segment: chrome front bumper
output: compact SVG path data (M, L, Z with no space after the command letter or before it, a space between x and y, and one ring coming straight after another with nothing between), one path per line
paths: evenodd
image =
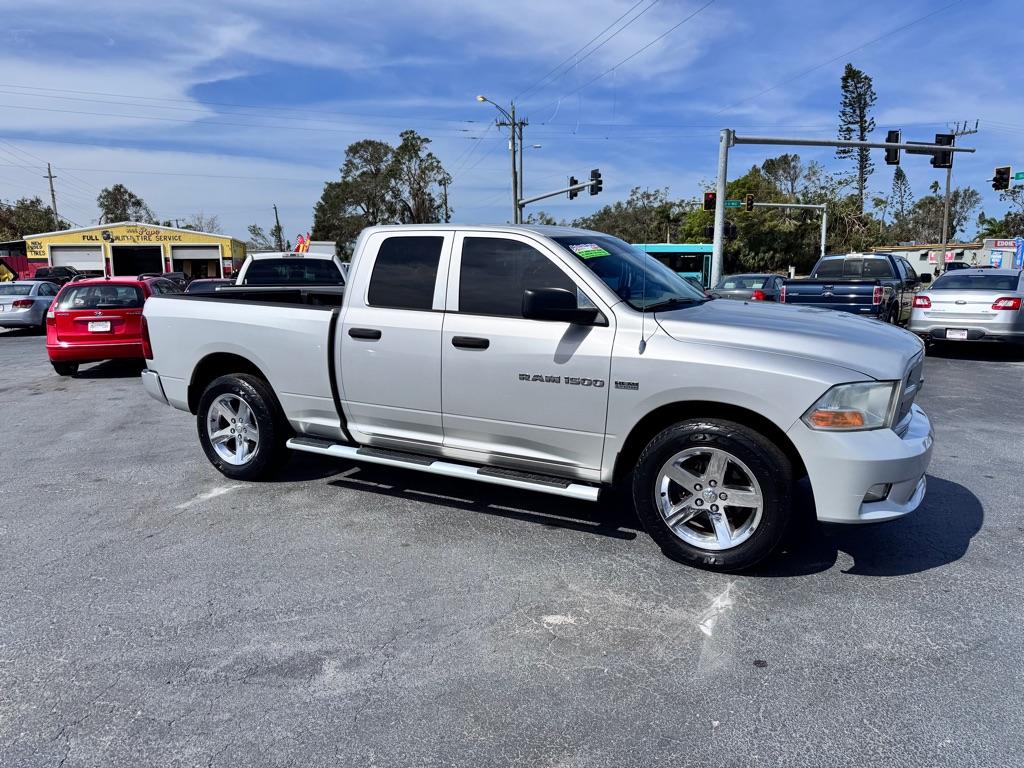
M934 435L929 419L919 406L913 404L910 423L902 437L890 429L861 432L833 433L812 430L801 421L797 422L788 433L804 461L812 487L818 520L841 523L864 523L892 520L910 513L920 505L926 493L926 473L933 449ZM890 487L885 499L865 503L865 496L871 487L885 483Z
M141 378L143 386L147 393L152 397L165 405L169 404L162 385L159 374L151 370L147 369L142 372Z

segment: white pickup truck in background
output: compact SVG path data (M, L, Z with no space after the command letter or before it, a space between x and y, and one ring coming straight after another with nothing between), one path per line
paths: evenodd
M773 304L710 300L655 259L606 234L557 227L418 225L368 228L357 240L346 287L237 285L212 295L153 297L143 311L149 361L142 382L153 397L196 415L201 444L215 467L230 478L257 479L277 469L289 449L594 501L604 487L624 485L646 530L673 557L708 568L735 570L751 566L776 548L792 518L793 481L808 475L819 520L855 523L897 519L922 502L933 439L928 417L913 402L921 383L923 344L908 331L852 315Z

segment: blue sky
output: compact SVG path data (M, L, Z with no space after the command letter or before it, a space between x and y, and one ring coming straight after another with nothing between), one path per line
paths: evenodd
M458 222L504 222L510 215L507 141L493 124L494 107L474 101L479 92L504 105L514 98L528 120L526 167L526 194L548 191L599 166L606 180L602 196L553 201L539 207L568 219L625 196L632 186L669 187L673 197L693 197L714 174L720 127L748 134L834 137L842 67L849 60L875 78L878 138L889 128L902 128L906 139L927 140L953 122L980 119L980 133L962 141L979 152L958 156L953 181L982 190L987 214L1004 212L988 181L995 165L1024 166L1024 107L1019 90L1024 70L1015 36L1024 24L1024 5L1018 0L853 1L745 0L525 0L510 4L476 0L301 2L15 2L0 1L6 38L0 63L0 199L47 193L41 162L54 164L60 212L82 226L96 220L95 197L101 187L120 181L141 195L162 218L182 218L199 211L218 216L226 233L243 236L249 222L269 227L276 202L288 237L307 230L324 181L335 178L347 144L365 137L396 142L399 131L410 127L433 139L433 148L454 176L450 199ZM903 163L917 195L943 176L920 156ZM773 154L767 147L741 147L731 155L731 178ZM879 155L870 187L886 192L893 176ZM795 150L837 169L830 151ZM577 51L620 16L621 20L575 57Z

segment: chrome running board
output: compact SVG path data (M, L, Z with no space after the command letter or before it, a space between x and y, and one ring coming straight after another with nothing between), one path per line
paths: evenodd
M450 477L533 491L593 502L598 501L599 486L575 483L569 480L557 477L492 467L483 467L440 460L432 456L381 449L340 444L312 437L296 437L287 441L287 447L295 450L355 461L402 468Z

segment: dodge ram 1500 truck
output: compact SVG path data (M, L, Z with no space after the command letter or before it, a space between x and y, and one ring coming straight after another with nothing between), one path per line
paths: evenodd
M645 528L669 556L710 569L735 570L749 567L773 550L793 518L793 481L807 475L819 520L857 524L901 517L921 504L933 440L929 419L913 401L922 383L923 343L905 330L851 315L804 307L710 300L657 260L614 237L567 227L416 225L367 228L358 238L346 287L234 287L207 295L155 296L144 307L145 389L157 399L195 415L201 444L214 467L232 479L257 479L277 469L288 449L593 501L610 485L625 489Z

